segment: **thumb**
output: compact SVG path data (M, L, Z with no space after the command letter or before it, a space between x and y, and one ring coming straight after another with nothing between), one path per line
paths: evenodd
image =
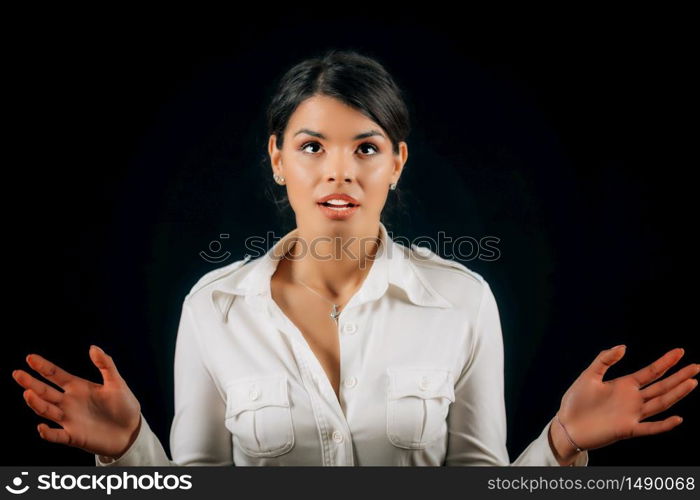
M104 384L117 383L122 379L111 356L107 355L102 349L95 345L92 345L89 351L90 358L99 369L103 378Z
M602 379L610 366L618 362L624 355L626 351L626 345L619 345L609 349L601 351L589 367L588 370L595 375L598 379Z

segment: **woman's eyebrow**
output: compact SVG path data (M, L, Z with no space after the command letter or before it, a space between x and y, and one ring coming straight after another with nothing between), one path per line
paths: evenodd
M372 130L358 134L352 138L355 140L361 139L373 136L380 136L386 139L385 135L380 132L376 130L372 129ZM322 133L310 130L311 129L302 128L297 131L294 135L295 136L301 133L305 133L309 135L323 139L327 139Z

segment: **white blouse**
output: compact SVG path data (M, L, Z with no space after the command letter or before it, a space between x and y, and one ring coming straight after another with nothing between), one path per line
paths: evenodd
M553 418L511 465L506 445L506 413L504 397L504 354L499 312L491 288L482 276L456 261L442 258L425 247L405 247L392 239L380 221L381 243L366 278L338 317L341 380L339 400L323 368L298 329L272 299L270 282L285 242L297 234L297 229L288 233L261 257L250 260L251 256L205 274L184 298L177 337L174 364L175 412L169 436L172 462L142 414L137 439L117 461L95 455L97 466L200 466L211 465L300 466L376 466L559 465L549 444L548 433ZM580 452L572 465L587 466L588 451Z

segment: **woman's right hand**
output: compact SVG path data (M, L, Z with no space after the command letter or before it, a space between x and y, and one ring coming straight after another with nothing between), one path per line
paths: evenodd
M26 402L36 414L59 424L63 428L51 428L45 423L39 424L37 428L42 438L48 441L79 448L91 453L116 459L122 456L135 440L141 425L141 409L140 404L119 373L111 357L95 345L89 351L90 358L102 374L103 384L98 384L71 374L37 354L27 355L26 362L43 377L59 386L63 392L35 378L23 370L13 370L13 377L17 383L26 389L23 394Z

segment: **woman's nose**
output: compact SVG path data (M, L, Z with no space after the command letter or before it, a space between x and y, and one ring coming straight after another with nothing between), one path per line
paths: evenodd
M329 158L324 168L325 168L324 173L326 180L333 182L343 181L346 182L352 182L355 177L355 168L351 161L339 154Z
M349 183L353 181L351 176L349 175L344 175L340 176L336 175L328 175L326 179L329 182L345 182Z

